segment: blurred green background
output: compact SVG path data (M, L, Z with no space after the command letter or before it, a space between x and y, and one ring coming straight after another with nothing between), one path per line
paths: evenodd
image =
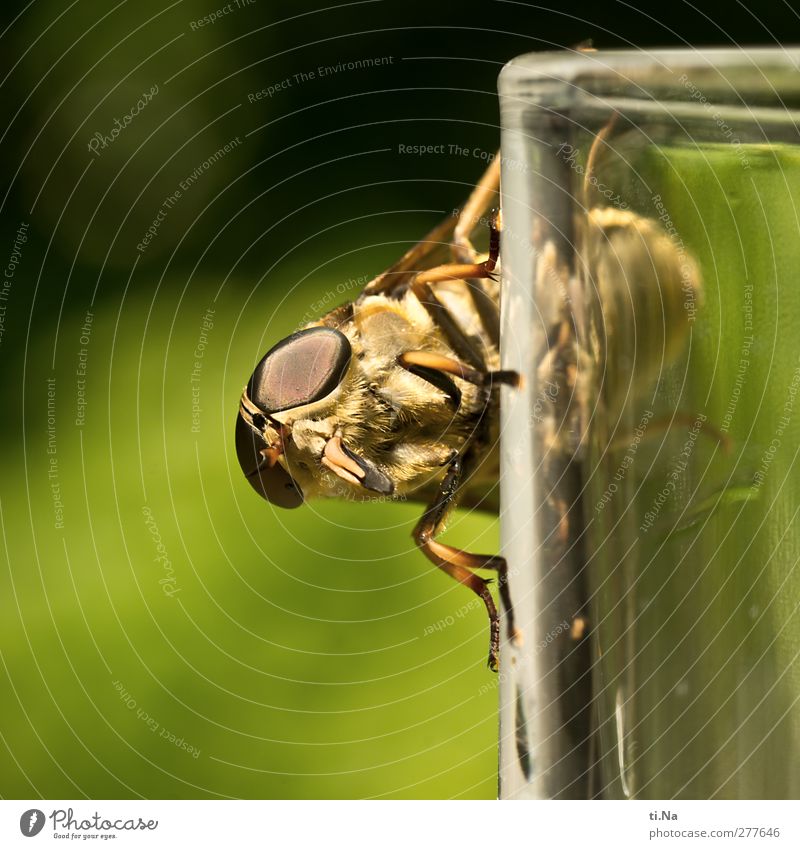
M620 4L613 24L590 3L552 9L505 3L359 2L332 7L267 3L58 3L48 0L10 11L2 34L3 178L0 302L3 375L0 610L0 793L5 797L493 797L496 792L496 680L484 667L487 633L484 611L413 549L409 533L421 510L415 505L318 503L280 514L256 497L239 473L231 440L239 393L257 360L273 342L355 292L464 198L499 141L495 80L503 62L520 53L595 40L599 46L694 42L766 41L798 24L784 8L757 25L745 7L726 10L725 27L690 7L663 24ZM498 548L496 519L459 513L447 537L454 545L492 552ZM402 152L400 145L444 145L423 157Z

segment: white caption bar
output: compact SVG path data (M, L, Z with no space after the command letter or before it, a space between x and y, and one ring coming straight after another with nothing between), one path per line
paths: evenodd
M642 849L647 846L800 847L800 803L763 801L607 802L555 802L319 801L82 801L0 800L0 846L28 846L94 842L117 846L163 847L221 845L228 847L336 846L405 849L411 846L471 847L558 846L562 845Z

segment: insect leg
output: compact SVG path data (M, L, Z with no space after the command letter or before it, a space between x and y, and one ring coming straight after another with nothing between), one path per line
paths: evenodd
M453 236L454 248L458 259L465 263L475 263L478 255L470 239L470 234L481 221L481 219L492 206L499 206L500 166L501 159L498 153L492 161L480 181L475 187L459 216Z
M468 362L472 367L481 370L483 363L483 358L470 338L464 333L445 306L440 302L431 285L451 280L468 281L472 279L484 279L492 277L497 261L499 246L499 239L494 229L493 250L485 261L478 263L458 263L441 265L417 274L411 284L411 288L417 298L423 305L448 338L449 342L460 358Z
M466 281L469 293L476 312L489 339L495 347L499 349L500 333L500 313L497 298L488 292L483 279L470 279ZM498 224L499 210L495 208L489 220L490 237L488 259L493 271L496 266L499 256L500 242ZM465 254L473 264L477 261L477 254L470 242L469 253ZM459 234L456 230L456 239Z
M608 138L613 131L620 113L614 112L612 116L596 135L593 141L588 154L584 179L583 188L585 209L588 211L592 205L590 201L590 189L594 179L597 161L602 145L608 146Z
M398 361L401 366L409 370L418 367L428 370L434 370L455 376L467 382L482 386L494 383L501 383L515 387L519 387L520 377L518 373L506 370L488 371L476 370L454 359L428 351L409 351L401 354Z
M458 263L441 265L419 273L416 277L412 287L417 295L422 291L423 286L451 280L485 279L492 276L497 261L490 258L482 262L465 264Z
M513 616L507 578L507 566L503 557L473 554L439 542L434 538L442 531L446 517L455 504L462 473L461 458L456 458L451 464L442 482L437 496L425 512L413 532L414 539L422 551L434 564L460 583L464 584L484 601L490 621L490 647L488 665L494 671L498 670L500 625L497 610L488 588L490 582L473 573L473 569L491 569L498 572L501 598L507 611L509 635L514 635Z
M412 290L419 301L427 310L437 325L444 333L449 343L458 356L474 368L479 369L483 367L483 358L480 352L462 330L449 311L437 298L428 282L419 282L415 280L412 284Z

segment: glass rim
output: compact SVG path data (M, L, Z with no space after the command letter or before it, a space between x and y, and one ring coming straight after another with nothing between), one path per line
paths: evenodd
M800 109L800 46L736 47L646 48L552 51L524 54L513 59L504 66L499 75L498 90L502 101L524 100L528 103L541 103L557 109L584 108L591 102L602 101L604 105L664 102L677 105L713 104L755 108L779 109L783 112Z

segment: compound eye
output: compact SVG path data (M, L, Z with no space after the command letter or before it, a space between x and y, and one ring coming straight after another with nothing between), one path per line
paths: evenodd
M349 365L352 353L349 341L340 331L324 326L301 331L278 343L264 357L256 368L247 388L247 393L252 403L267 414L275 413L312 403L329 395L340 383Z
M251 428L240 414L237 418L235 439L237 458L245 476L257 493L271 503L284 508L296 508L303 503L303 494L293 479L280 464L276 463L270 468L268 460L259 452L268 445L265 440Z

